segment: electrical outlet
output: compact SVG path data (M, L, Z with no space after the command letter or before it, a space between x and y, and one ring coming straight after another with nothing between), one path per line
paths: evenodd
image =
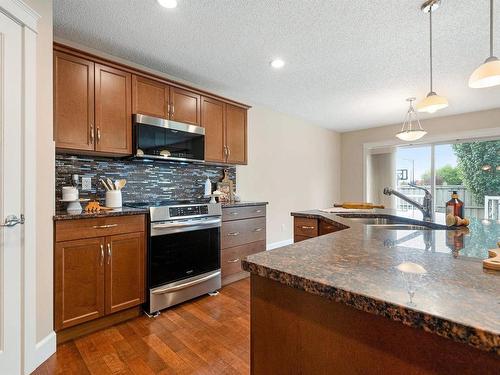
M91 178L89 177L82 177L82 191L90 191L91 189Z

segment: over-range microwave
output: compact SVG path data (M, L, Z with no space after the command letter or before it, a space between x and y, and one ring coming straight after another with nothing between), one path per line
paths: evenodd
M201 127L193 125L149 116L141 114L133 114L133 133L134 157L139 158L152 159L168 161L195 162L204 162L204 147L205 129Z

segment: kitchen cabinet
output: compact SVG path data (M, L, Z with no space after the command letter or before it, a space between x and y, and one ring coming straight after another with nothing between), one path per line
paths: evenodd
M201 126L205 128L205 159L208 161L235 164L246 164L247 160L247 110L243 108L239 107L206 97L202 97L202 107Z
M303 217L296 216L294 219L294 242L298 242L319 236L325 235L331 233L344 229L346 228L339 224L335 225L334 223L328 222L320 219Z
M126 155L132 153L131 99L131 74L123 71L100 64L95 64L95 123L96 129L95 146L95 150L105 153L120 154Z
M81 151L85 153L94 152L105 155L129 155L132 151L131 100L131 74L124 71L101 64L97 64L89 60L56 51L54 55L54 116L56 149L61 150Z
M54 79L54 117L55 127L54 132L56 147L60 149L82 150L89 151L94 150L94 62L57 51L55 51L53 59Z
M160 118L168 119L169 115L169 86L163 83L136 75L132 75L132 112Z
M251 205L253 206L233 207L223 207L222 212L221 243L221 268L222 286L249 276L248 273L241 269L241 259L249 255L267 250L266 249L266 205Z
M201 96L194 92L176 87L170 87L170 94L171 101L170 110L170 119L176 121L199 126L200 124Z
M226 159L229 164L247 164L247 110L230 104L226 104L226 117L225 122L226 134L226 151L227 155Z
M145 215L132 215L128 216L66 220L56 221L55 228L54 276L55 314L54 325L56 331L66 333L62 336L68 339L103 327L106 322L117 323L117 318L108 318L127 310L138 306L145 301Z

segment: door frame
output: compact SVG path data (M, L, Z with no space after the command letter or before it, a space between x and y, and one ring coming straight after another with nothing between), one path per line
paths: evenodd
M22 137L21 141L22 175L22 212L26 218L22 230L21 267L21 314L20 318L21 328L21 356L20 360L22 372L28 375L56 351L56 337L53 331L39 341L37 335L37 320L38 315L37 306L37 255L36 188L37 164L32 161L37 154L36 142L37 118L37 31L40 15L28 6L21 0L0 0L0 11L22 27L21 49L23 54L22 68L22 116L21 127Z

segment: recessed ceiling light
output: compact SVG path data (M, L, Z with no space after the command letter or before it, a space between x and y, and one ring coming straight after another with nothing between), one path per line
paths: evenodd
M166 8L171 9L176 8L177 6L177 0L157 0L160 5Z
M282 68L285 64L285 62L281 59L277 58L273 60L272 60L270 64L273 68L278 69Z

